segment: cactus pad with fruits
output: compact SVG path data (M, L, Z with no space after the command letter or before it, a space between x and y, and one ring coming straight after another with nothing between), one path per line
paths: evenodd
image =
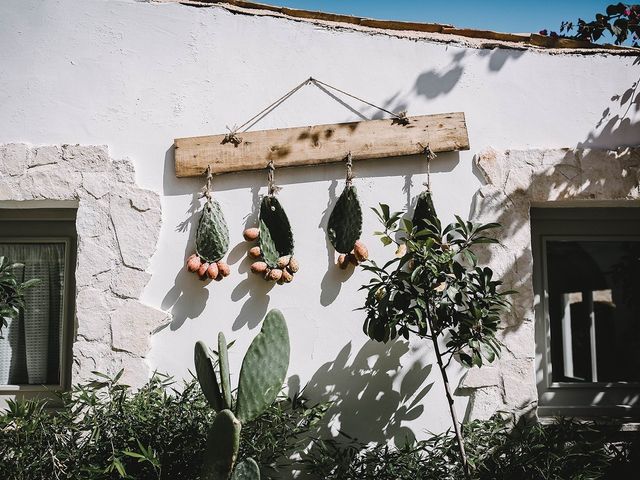
M354 248L356 241L360 238L362 230L362 211L355 186L350 185L345 187L336 204L329 218L327 231L329 240L337 252L344 254L350 253Z
M418 196L412 220L413 226L419 231L423 230L427 227L427 223L432 225L439 229L441 225L434 206L430 190L425 190Z

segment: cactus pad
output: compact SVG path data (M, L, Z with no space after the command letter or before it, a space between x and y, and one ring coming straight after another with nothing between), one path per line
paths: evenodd
M205 204L198 226L196 234L196 252L202 260L208 263L213 263L221 260L228 250L229 244L229 231L222 211L218 202L213 199L208 199Z
M413 225L417 228L418 231L424 230L428 224L435 226L438 230L441 228L441 224L436 212L432 199L430 190L426 190L419 195L416 204L412 221Z
M194 360L197 377L204 395L210 405L214 410L219 411L223 408L223 402L220 389L207 347L203 342L199 341L195 344L194 351Z
M262 254L264 260L270 268L276 268L278 258L285 256L292 255L294 246L293 237L289 221L285 212L277 198L273 196L265 196L262 200L260 208L259 221L260 236L259 237L259 244Z
M219 331L218 338L218 353L220 373L220 382L222 393L222 403L224 409L231 409L232 405L231 385L229 368L227 342L223 333Z
M226 409L220 411L216 416L213 423L210 428L207 437L207 441L203 464L202 478L206 480L228 480L230 476L238 454L240 437L241 424L231 411Z
M339 198L329 218L327 231L329 239L337 252L347 254L353 250L355 243L360 237L362 230L362 211L355 186L346 186Z
M260 480L260 473L259 468L256 462L251 458L247 458L238 464L233 473L231 480Z
M260 332L253 340L243 360L240 374L236 406L236 415L241 422L245 422L255 419L274 401L282 388L288 368L289 363L290 347L288 331L284 317L279 310L273 309L266 315Z

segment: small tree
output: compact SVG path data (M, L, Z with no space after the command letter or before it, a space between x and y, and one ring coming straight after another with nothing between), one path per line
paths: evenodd
M379 267L373 260L362 267L376 275L363 289L368 291L364 309L367 313L363 331L372 339L384 343L402 335L406 340L412 335L431 341L442 378L466 478L470 478L461 430L457 419L446 369L454 357L467 367L482 366L485 361L492 362L500 353L501 345L496 337L500 313L509 305L506 296L513 292L499 292L501 282L494 280L492 269L479 267L473 247L479 244L498 242L494 238L484 235L487 231L500 225L492 223L482 225L464 221L456 215L456 221L443 229L434 209L430 191L420 194L413 219L402 218L403 212L391 212L388 205L381 204L379 209L373 209L384 226L384 231L375 232L386 246L394 243L397 247L396 258Z

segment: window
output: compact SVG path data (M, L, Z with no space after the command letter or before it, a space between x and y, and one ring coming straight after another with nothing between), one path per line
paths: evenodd
M70 338L73 330L74 298L75 287L74 278L76 247L75 218L77 210L70 208L0 208L0 255L24 265L14 271L21 282L37 277L41 282L25 291L26 308L15 320L9 319L0 339L0 395L41 390L57 390L67 388L70 382L71 343Z
M532 208L531 212L534 267L534 285L536 296L536 343L538 370L539 416L554 415L637 417L640 412L640 208L603 207L599 208Z

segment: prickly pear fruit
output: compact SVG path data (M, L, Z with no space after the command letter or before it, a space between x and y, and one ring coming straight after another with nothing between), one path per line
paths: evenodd
M246 241L252 241L258 239L260 232L258 228L249 228L244 230L243 235Z
M249 257L250 256L254 258L259 258L261 255L261 251L259 246L255 246L248 250Z
M198 271L198 275L201 277L206 277L209 264L207 263L202 263L199 268Z
M216 279L218 275L219 271L216 263L211 263L208 267L207 271L206 272L207 276L212 279Z
M346 255L346 260L350 263L355 266L358 266L359 264L359 263L356 257L353 253L350 253Z
M232 475L231 480L260 480L260 473L259 468L256 462L251 458L247 458L242 461L238 463Z
M343 270L347 268L349 264L349 261L346 254L340 254L337 261L337 264L341 270L342 268Z
M206 449L203 462L203 468L201 478L207 480L228 480L233 469L238 454L240 437L241 425L240 421L236 418L230 410L224 409L217 414L208 432L207 439Z
M364 243L359 240L355 242L354 250L353 252L356 258L359 262L362 262L367 260L369 255L368 250Z
M192 254L189 258L187 262L187 268L190 272L194 272L198 271L201 265L201 261L197 254Z
M269 274L269 280L276 281L276 282L280 280L282 276L282 270L278 269L272 269Z
M261 414L276 398L280 391L288 370L290 350L288 330L284 317L279 310L273 309L266 315L260 332L253 340L244 358L240 372L236 408L236 415L241 422L251 421Z
M346 254L352 251L356 241L360 237L362 229L362 210L357 196L357 192L355 186L346 186L337 201L328 221L327 232L329 239L337 252Z
M287 269L283 269L285 270L282 270L282 275L281 280L285 283L289 283L293 280L293 276Z
M288 265L287 266L287 270L288 268L289 272L294 274L298 272L299 270L299 265L297 260L293 257L291 257Z
M213 199L208 199L204 207L198 226L196 234L196 252L201 258L203 262L212 263L218 261L224 256L228 249L229 243L229 235L228 228L219 204Z
M194 350L194 360L196 371L198 381L205 397L212 408L217 411L222 410L222 397L217 379L211 360L209 356L207 347L202 341L198 341L195 345Z
M268 267L266 263L264 262L254 262L251 266L251 271L254 273L264 273L267 271Z
M288 265L290 260L290 256L282 256L284 257L280 257L277 262L277 266L279 269L283 269Z
M226 277L230 275L230 268L228 264L224 262L218 260L217 264L218 270L220 274L224 277Z

